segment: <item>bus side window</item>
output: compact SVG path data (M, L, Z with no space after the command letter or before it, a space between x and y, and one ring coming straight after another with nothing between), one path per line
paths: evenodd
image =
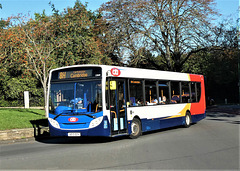
M129 81L130 91L130 106L142 106L144 105L143 96L143 84L142 80L131 80Z
M156 85L156 81L151 81L145 80L145 97L146 105L154 105L158 104L157 94Z
M182 103L190 103L191 102L190 95L189 82L182 82Z
M197 86L196 88L196 83L195 82L191 82L191 96L192 102L197 102L196 92Z
M180 103L180 89L179 82L176 82L172 81L171 84L171 94L172 92L171 103L175 104L173 103Z
M169 89L168 82L166 81L160 81L158 82L159 94L159 104L165 104L169 103L170 99L169 101Z

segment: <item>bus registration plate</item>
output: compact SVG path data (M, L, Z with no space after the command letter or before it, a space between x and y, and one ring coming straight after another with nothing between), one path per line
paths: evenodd
M81 136L81 133L79 132L72 132L68 133L68 136L71 137L77 137Z

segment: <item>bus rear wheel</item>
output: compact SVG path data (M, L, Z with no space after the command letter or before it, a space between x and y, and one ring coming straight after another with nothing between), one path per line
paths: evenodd
M187 128L191 126L191 116L190 112L186 112L185 119L185 123L186 124L183 126Z
M135 118L134 118L131 124L131 131L130 138L135 139L139 137L142 133L141 128L141 123L139 119Z

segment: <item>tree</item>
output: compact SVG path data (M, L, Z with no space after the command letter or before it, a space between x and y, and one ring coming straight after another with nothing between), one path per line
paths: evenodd
M130 67L143 68L153 69L157 69L160 65L161 64L158 64L157 58L153 56L151 52L145 48L140 48L139 50L134 53L136 54L132 54L129 58L129 62L128 62Z
M113 41L111 41L115 39L114 38L109 30L108 25L106 21L102 16L101 13L97 13L97 16L95 20L93 29L94 37L95 40L102 55L103 53L107 58L104 59L108 61L106 61L102 63L109 64L123 66L123 64L121 60L116 53L118 48L117 44Z
M55 26L55 34L59 37L69 40L69 44L66 46L62 46L54 52L57 57L58 63L65 66L69 65L80 64L89 64L87 63L96 64L104 64L111 63L100 47L101 43L97 37L96 32L94 32L95 25L96 21L100 16L87 10L86 5L84 5L77 0L73 8L67 8L61 13L52 6L54 13L53 17L55 18L54 24Z
M27 55L23 48L22 39L19 39L19 32L17 28L8 26L10 22L10 17L7 21L3 20L5 24L4 27L0 29L0 35L1 33L0 40L0 102L1 106L18 106L23 104L23 91L30 91L33 98L34 97L41 97L42 95L41 91L39 91L38 82L31 74L24 65L26 64L27 60Z
M213 98L217 101L223 103L225 98L227 98L229 102L237 102L238 96L238 83L237 85L238 79L238 57L240 52L238 46L238 41L237 36L238 32L236 28L232 24L231 20L224 20L215 27L211 40L212 39L214 43L214 47L209 47L213 50L206 52L199 52L191 56L188 61L184 64L183 71L186 72L202 74L206 77L206 92L207 96L211 96Z
M13 27L17 32L16 36L20 41L23 48L19 49L25 53L24 58L24 65L28 70L34 74L37 79L41 82L43 89L44 98L45 104L45 111L47 108L47 83L49 75L49 71L55 67L56 67L55 57L53 54L54 50L67 43L68 40L65 40L56 36L53 23L54 17L48 17L43 14L35 20L30 19L26 22L24 17L17 17L13 18L16 23ZM46 113L47 115L47 110Z
M168 70L177 71L181 71L183 65L189 58L193 54L206 49L209 45L206 39L209 35L210 20L212 15L216 14L213 9L213 0L177 0L179 1L170 0L112 0L103 5L101 9L105 17L114 36L117 36L122 43L120 47L126 48L130 51L135 51L141 47L145 47L157 56L161 56L162 60Z
M4 55L1 59L3 66L5 62L11 66L13 64L12 60L20 63L23 68L30 72L40 81L43 88L43 91L45 103L45 111L47 108L47 83L50 70L57 67L69 65L93 63L94 64L104 64L111 63L111 61L103 52L101 48L99 48L99 42L98 35L92 30L97 27L94 23L100 16L88 11L84 5L77 1L74 7L65 9L64 12L60 13L52 6L54 13L52 16L46 16L45 11L41 14L35 14L35 19L29 19L28 17L22 16L12 17L9 21L10 25L9 28L2 29L10 34L11 31L14 32L14 39L9 40L12 46L8 46L6 41L4 41L4 48L0 49ZM3 73L7 71L4 69Z

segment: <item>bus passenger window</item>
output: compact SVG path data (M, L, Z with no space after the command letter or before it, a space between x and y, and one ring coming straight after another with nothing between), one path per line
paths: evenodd
M199 102L201 97L201 83L196 83L197 87L196 85L197 89L197 93L196 91L197 95L197 102Z
M130 89L130 106L142 106L144 105L143 96L143 85L141 80L131 80L129 81Z
M192 82L191 85L191 96L192 102L197 102L196 91L196 83Z
M190 103L191 102L190 97L190 95L189 82L182 82L182 103Z
M171 99L171 103L180 103L180 89L179 82L171 82L171 91L172 95Z
M151 81L145 80L145 97L146 105L154 105L158 104L157 94L156 87L156 81Z
M168 82L166 81L160 81L158 82L159 94L159 104L165 104L169 103L169 89Z

